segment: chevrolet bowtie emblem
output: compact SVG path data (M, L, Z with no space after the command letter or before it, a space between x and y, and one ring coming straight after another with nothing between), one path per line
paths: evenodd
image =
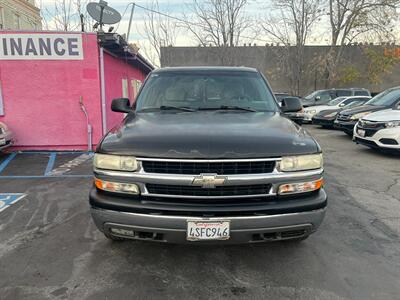
M200 186L203 188L215 188L216 186L220 186L224 184L226 182L227 178L223 176L219 176L216 174L202 174L199 176L197 176L193 179L192 184L194 186Z

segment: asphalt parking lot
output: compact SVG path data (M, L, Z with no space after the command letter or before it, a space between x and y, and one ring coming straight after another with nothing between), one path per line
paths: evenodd
M325 175L329 204L326 218L319 231L302 243L276 243L234 246L169 245L128 241L120 243L108 241L95 227L88 213L88 193L91 186L91 156L83 153L26 153L13 156L0 154L0 196L4 206L0 210L0 299L293 299L400 299L400 155L383 154L355 144L342 132L305 126L318 140L325 153Z

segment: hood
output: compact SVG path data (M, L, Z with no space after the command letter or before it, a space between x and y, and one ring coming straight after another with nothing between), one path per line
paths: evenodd
M359 113L370 111L378 111L383 109L387 109L387 107L383 106L364 105L360 106L358 106L350 109L346 109L341 112L342 115L353 115Z
M314 111L318 112L329 109L335 108L335 106L325 105L318 105L314 106L311 106L304 109L306 111L311 111L316 110Z
M101 153L109 153L127 155L134 155L140 157L175 158L255 158L276 157L284 155L294 155L320 152L320 147L306 131L278 113L272 112L228 112L216 111L182 112L175 113L166 111L162 112L130 113L122 123L107 134L99 145L97 151Z
M393 121L400 121L400 110L396 110L390 109L388 110L383 110L369 114L365 117L362 119L364 120L380 122Z
M330 114L334 112L338 112L337 113L341 111L343 109L339 108L335 108L337 109L329 109L323 110L318 113L317 112L317 116L325 116Z

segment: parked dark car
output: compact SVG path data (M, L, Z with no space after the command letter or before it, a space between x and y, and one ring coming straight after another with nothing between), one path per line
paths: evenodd
M230 67L187 67L183 68L166 68L153 71L145 81L133 107L129 103L128 99L113 99L111 110L128 114L123 122L104 137L98 146L94 158L94 186L90 193L91 214L97 227L110 239L134 239L150 241L180 243L200 242L243 243L289 240L300 241L316 231L323 220L327 203L327 197L323 188L323 166L321 149L317 142L304 130L283 116L282 112L294 112L302 108L298 100L288 101L284 99L280 108L276 101L267 80L255 69Z
M327 104L330 101L338 97L347 96L370 96L370 92L366 89L362 88L350 88L346 89L334 89L318 90L304 97L302 103L304 107Z
M314 116L312 118L312 123L316 125L320 125L323 127L329 128L333 128L335 119L339 113L340 112L346 109L348 109L356 107L363 105L370 100L371 100L371 97L361 96L363 97L351 97L349 102L348 102L343 106L337 108L324 110L318 113Z
M400 102L400 87L394 87L383 92L379 94L370 100L364 105L346 110L341 111L334 122L334 127L343 131L348 135L352 136L354 127L358 120L370 113L373 112L391 108L395 109L399 108Z

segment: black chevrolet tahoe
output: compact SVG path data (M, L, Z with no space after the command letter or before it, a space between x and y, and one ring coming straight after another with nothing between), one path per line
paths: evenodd
M112 110L127 114L121 124L110 131L98 145L94 159L94 185L90 193L91 214L97 227L111 240L131 239L177 243L246 243L288 240L299 241L305 239L319 227L324 217L328 199L323 188L323 160L320 146L307 132L287 118L283 114L301 109L300 100L284 100L279 107L266 79L255 69L240 67L187 67L158 69L149 75L139 93L133 107L125 98L113 100Z

